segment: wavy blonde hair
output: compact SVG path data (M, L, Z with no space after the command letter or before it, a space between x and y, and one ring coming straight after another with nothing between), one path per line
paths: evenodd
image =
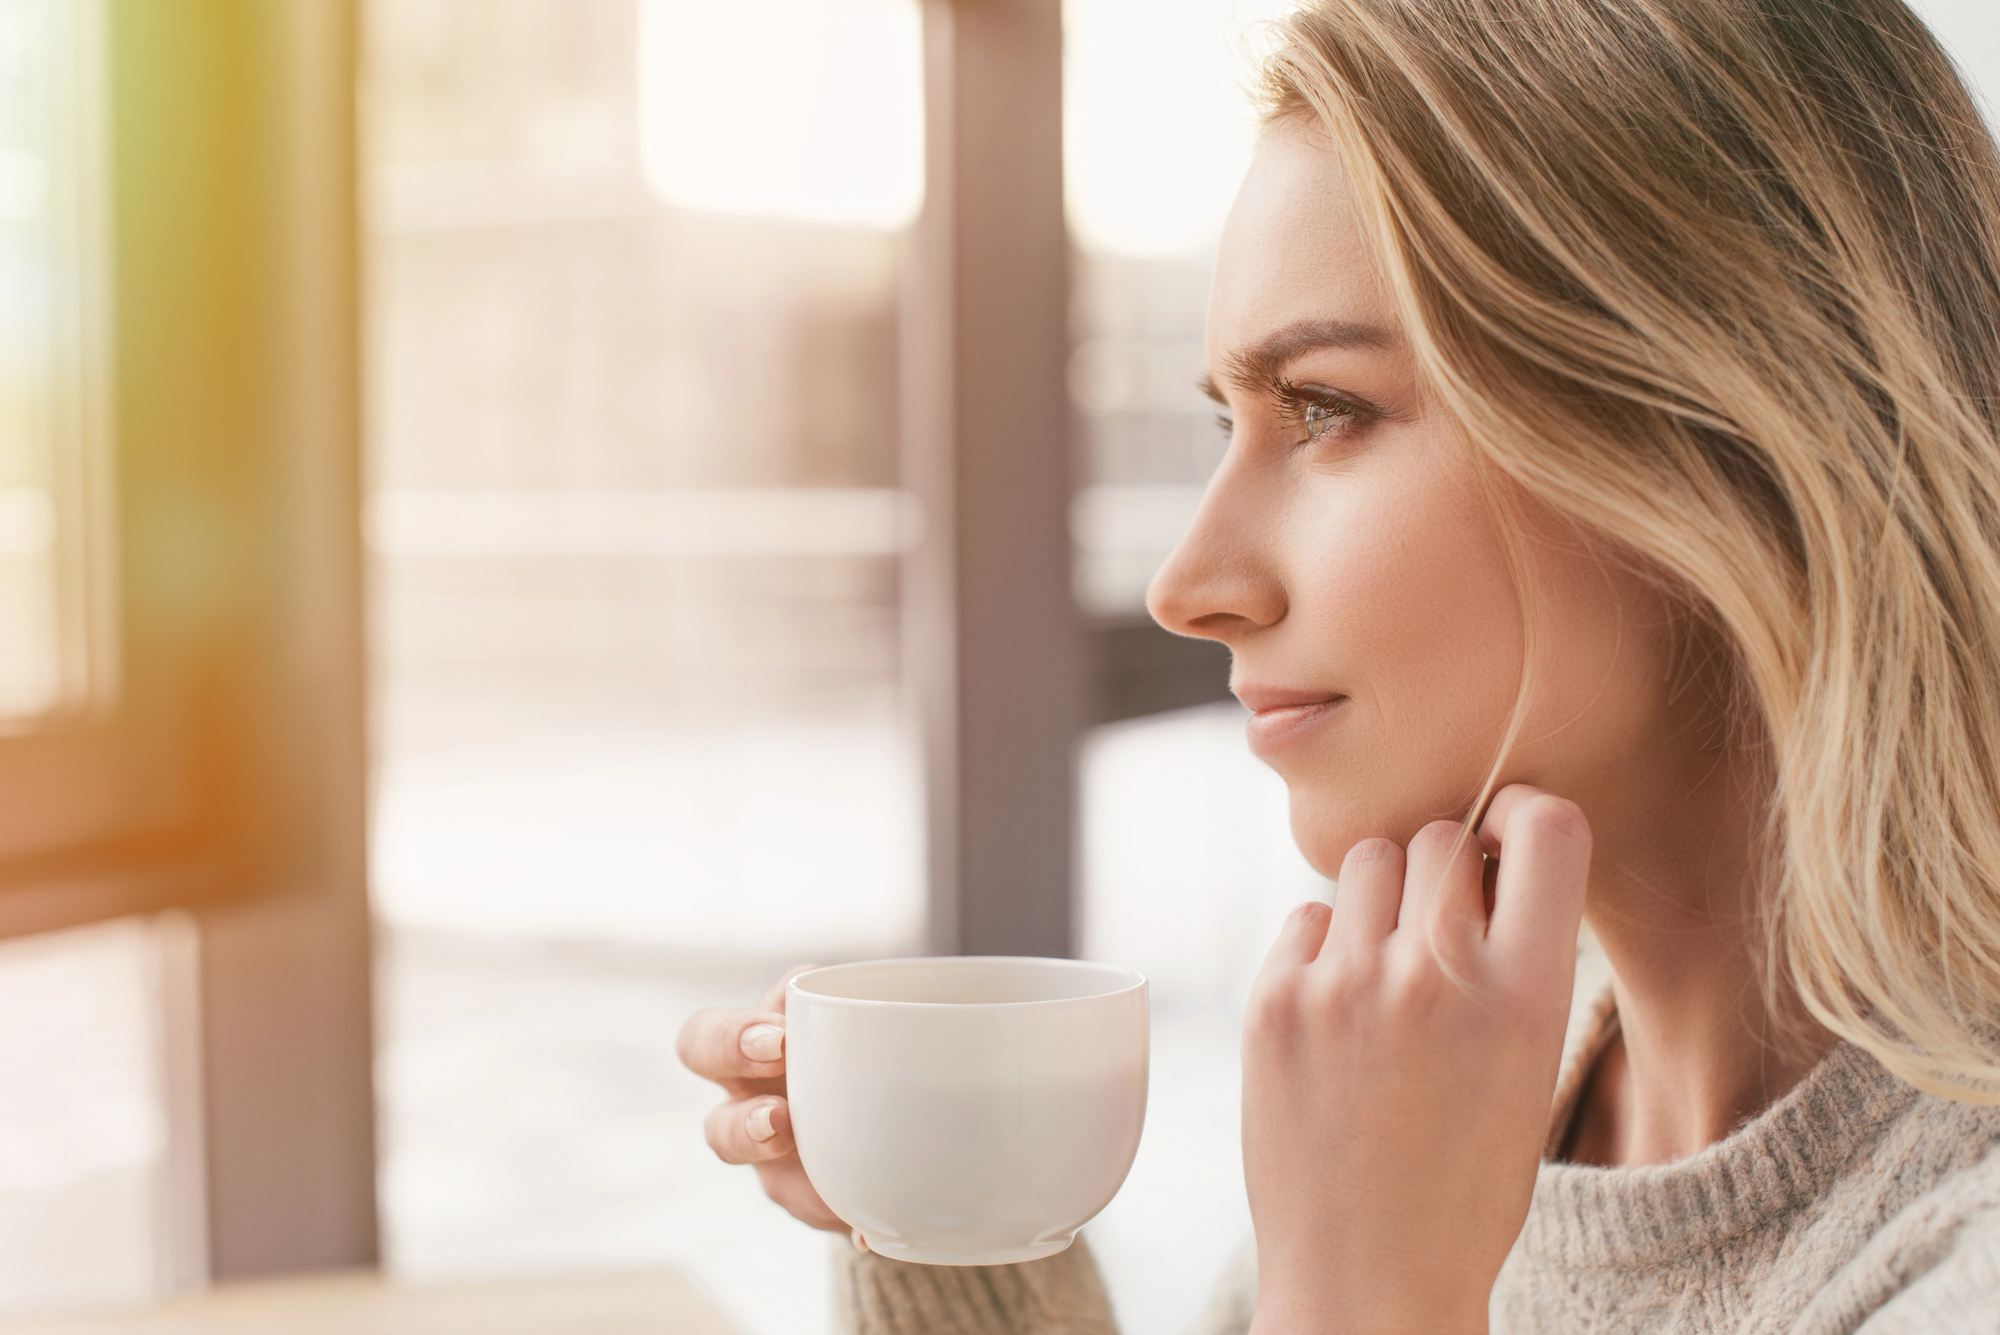
M2000 442L2000 159L1958 74L1929 31L1897 0L1316 0L1281 22L1263 71L1268 119L1318 124L1344 156L1423 373L1485 460L1530 495L1622 543L1666 575L1732 646L1737 683L1760 730L1771 773L1770 874L1762 890L1768 979L1788 979L1811 1015L1916 1086L1954 1098L2000 1103Z

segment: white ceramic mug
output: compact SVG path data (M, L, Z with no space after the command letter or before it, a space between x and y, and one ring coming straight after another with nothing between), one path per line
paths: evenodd
M787 1093L796 1141L807 1175L829 1207L884 1256L923 1263L969 1265L1027 1261L1062 1251L1120 1188L1140 1143L1148 1086L1147 981L1133 970L1079 961L1020 957L947 957L848 964L813 970L789 981L786 1002Z

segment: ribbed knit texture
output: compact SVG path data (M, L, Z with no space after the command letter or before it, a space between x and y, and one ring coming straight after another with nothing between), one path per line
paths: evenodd
M842 1238L835 1274L836 1329L875 1335L1117 1335L1109 1304L1086 1243L1081 1238L1066 1251L1034 1262L999 1266L932 1266L900 1262L858 1252Z
M2000 1110L1941 1101L1902 1084L1859 1048L1836 1047L1794 1090L1727 1138L1684 1161L1637 1168L1605 1168L1550 1162L1542 1166L1525 1226L1494 1288L1491 1327L1501 1335L1787 1332L1796 1335L1993 1335L2000 1323ZM837 1271L839 1328L857 1335L1110 1335L1116 1328L1095 1267L1081 1243L1061 1255L1021 1266L966 1268L916 1266L848 1251ZM1559 1125L1616 1022L1600 962L1579 966L1580 1003L1568 1037L1555 1119ZM1254 1255L1246 1253L1231 1267L1206 1316L1184 1328L1199 1335L1242 1335L1254 1306Z
M1817 1335L1862 1331L2000 1332L2000 1157L2000 1111L1954 1104L1916 1093L1856 1047L1839 1045L1791 1092L1734 1134L1683 1161L1631 1169L1548 1163L1540 1171L1528 1219L1494 1289L1493 1328L1503 1332L1788 1332Z

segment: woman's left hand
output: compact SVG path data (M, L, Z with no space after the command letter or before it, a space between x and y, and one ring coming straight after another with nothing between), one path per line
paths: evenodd
M1454 822L1426 825L1405 850L1386 840L1365 841L1346 854L1333 907L1308 903L1290 916L1253 989L1244 1038L1244 1154L1260 1267L1254 1335L1342 1332L1484 1332L1491 1286L1525 1219L1545 1137L1570 999L1591 845L1588 823L1577 805L1537 789L1513 784L1496 795L1474 841ZM1490 908L1482 855L1499 860Z

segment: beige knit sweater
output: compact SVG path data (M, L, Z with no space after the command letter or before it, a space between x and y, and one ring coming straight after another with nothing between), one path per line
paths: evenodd
M1789 1332L1793 1335L1966 1335L2000 1332L2000 1111L1924 1096L1893 1078L1860 1049L1841 1044L1784 1098L1722 1141L1683 1161L1629 1170L1544 1162L1524 1228L1493 1290L1492 1329L1510 1335L1568 1332ZM1026 1265L963 1268L910 1265L842 1248L834 1296L842 1330L865 1335L1116 1335L1115 1319L1087 1248L1081 1241L1063 1254ZM1578 1088L1617 1024L1600 963L1585 961L1557 1094L1556 1124L1565 1125ZM1188 1323L1191 1335L1242 1335L1255 1305L1254 1254L1246 1249L1232 1266L1206 1315Z

